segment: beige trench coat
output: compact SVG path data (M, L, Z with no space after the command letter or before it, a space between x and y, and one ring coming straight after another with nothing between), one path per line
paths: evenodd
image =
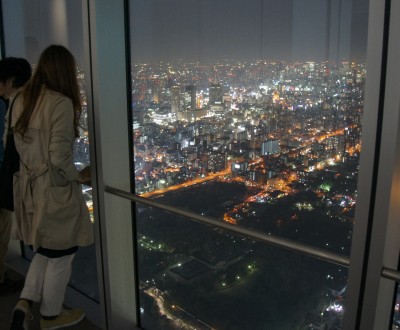
M39 104L34 109L24 141L19 134L14 134L17 151L20 155L20 171L14 175L14 201L16 228L12 238L22 240L25 244L32 245L35 251L40 247L58 250L66 249L76 246L85 246L93 243L93 231L88 209L86 205L78 179L79 173L74 164L73 157L74 128L73 124L74 110L70 99L56 92L45 90ZM14 103L11 126L13 127L21 114L23 97L19 95ZM63 210L59 209L66 205L71 205ZM61 204L56 205L60 197ZM67 199L65 193L68 189Z

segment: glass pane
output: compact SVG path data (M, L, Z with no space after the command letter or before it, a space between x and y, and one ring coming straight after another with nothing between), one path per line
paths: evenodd
M240 226L304 243L349 257L357 196L357 180L360 154L366 66L365 61L367 34L368 0L314 0L188 0L131 0L132 94L135 188L137 194ZM165 228L159 226L159 214L137 213L138 231L142 234L142 221L151 239L162 236L156 244L163 244L176 234L165 220ZM312 317L303 314L304 328L308 322L328 323L324 318L316 319L327 306L322 303L311 312ZM316 262L312 269L321 276L335 276L320 262ZM233 329L218 318L210 322L212 327ZM347 271L342 270L339 277L342 290L347 280ZM252 313L246 302L239 313L235 309L232 314ZM169 269L164 259L160 259L158 271ZM147 269L140 269L140 281L147 280ZM184 221L179 230L186 233L189 221ZM215 243L209 234L204 236L205 244ZM148 250L140 249L139 258L147 258ZM209 246L197 245L191 249L209 249ZM143 268L152 269L149 262L141 264ZM149 329L158 328L147 319ZM190 300L201 310L196 301L197 295ZM264 329L259 323L251 329ZM197 316L196 310L189 308L190 313ZM149 244L139 237L139 244ZM254 318L264 316L259 310ZM242 319L249 323L253 316ZM275 281L276 288L284 289ZM324 328L316 325L308 328ZM203 321L212 319L198 317Z
M219 218L225 221L304 242L349 256L357 192L357 178L361 141L361 123L366 72L365 63L366 31L354 25L366 23L367 1L359 1L354 8L344 1L238 1L155 1L132 0L132 59L135 178L136 193L152 199L169 191L189 193L195 203L180 203L179 206ZM200 194L206 190L217 196L220 208L217 213L208 207L208 195ZM152 18L151 29L147 23L148 16ZM312 19L316 15L322 19Z
M139 275L141 318L141 326L145 329L266 329L272 330L297 329L336 329L341 327L346 286L347 269L339 266L263 244L244 237L210 227L151 208L138 206L138 232Z
M77 62L78 78L82 100L82 114L80 120L80 136L76 141L74 148L74 156L76 167L80 169L90 164L86 93L87 85L86 71L83 65L84 61L83 28L82 4L80 0L57 1L3 0L3 6L6 56L25 57L34 68L42 51L51 44L61 44L67 47L73 54ZM93 299L98 300L97 270L94 246L79 249L75 259L70 284ZM93 218L93 205L91 187L83 186L84 195ZM25 248L27 257L31 257L31 251Z

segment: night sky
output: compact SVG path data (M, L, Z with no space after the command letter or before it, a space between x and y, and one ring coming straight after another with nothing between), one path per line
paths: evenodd
M285 60L314 60L319 61L327 59L332 61L354 59L365 60L367 27L368 1L364 0L135 0L130 2L131 12L131 23L132 57L135 62L182 59L206 62L222 58L247 60L260 59ZM330 12L327 10L330 2Z

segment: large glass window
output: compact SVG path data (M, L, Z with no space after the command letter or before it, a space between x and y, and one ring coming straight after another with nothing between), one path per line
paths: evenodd
M365 81L367 75L365 62L367 31L368 1L316 0L209 0L198 1L168 0L131 0L132 106L133 117L135 193L240 226L304 243L349 257L357 196L357 180L360 154ZM342 302L346 295L347 270L342 268L259 245L251 241L197 225L186 219L175 219L159 212L137 208L140 295L143 327L156 330L159 319L171 328L204 328L235 329L234 322L243 322L238 329L274 329L341 328Z
M41 52L51 44L61 44L67 47L73 54L77 63L78 77L82 99L82 114L80 120L80 136L75 143L74 156L76 167L80 169L90 164L87 104L86 94L87 90L88 73L85 67L83 33L87 27L83 24L82 9L82 1L75 0L58 1L3 0L3 10L6 56L24 57L29 61L34 69ZM88 247L80 248L74 260L73 270L70 283L74 287L88 296L95 300L99 301L95 249L94 245ZM93 219L93 205L91 187L83 185L83 191ZM24 250L29 259L32 253L28 247Z

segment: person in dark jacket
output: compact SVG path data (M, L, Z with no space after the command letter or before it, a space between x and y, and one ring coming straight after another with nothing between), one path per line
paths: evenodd
M7 131L7 126L6 117L8 116L7 111L7 105L21 89L30 78L32 71L31 67L28 61L22 58L10 57L0 60L0 144L0 167L2 166L6 135ZM23 281L13 281L5 276L5 259L10 238L12 219L13 213L4 209L0 209L0 296L14 293L20 291L23 286Z

